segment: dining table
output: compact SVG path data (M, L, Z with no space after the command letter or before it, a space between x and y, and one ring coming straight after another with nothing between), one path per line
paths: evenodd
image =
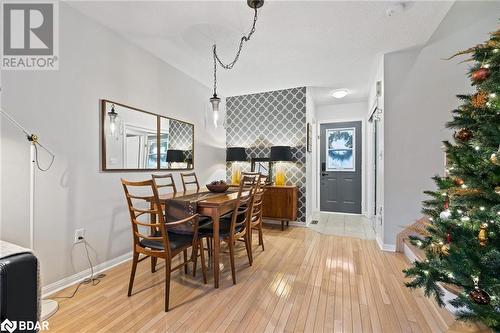
M214 285L215 288L219 288L219 283L220 269L219 265L220 257L220 248L219 227L220 217L234 210L237 201L238 193L237 191L230 191L222 193L213 193L208 191L198 190L190 190L173 193L160 194L159 199L162 206L166 205L169 201L177 199L182 200L182 197L192 196L198 194L196 202L196 212L201 216L205 216L211 218L213 225L213 253L212 257ZM243 191L242 196L246 195L245 191Z

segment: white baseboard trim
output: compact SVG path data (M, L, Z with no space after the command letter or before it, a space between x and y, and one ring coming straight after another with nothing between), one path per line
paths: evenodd
M90 268L60 280L43 287L42 288L42 298L45 298L59 291L82 281L86 278L90 276L91 272ZM97 274L103 272L131 259L132 257L132 252L129 252L115 258L94 266L94 274Z
M290 221L289 224L290 226L303 227L307 227L307 224L302 222L292 221ZM263 222L267 224L274 224L282 226L281 225L281 221L273 220L263 219Z
M396 252L396 245L394 244L387 244L383 243L379 236L377 234L375 238L378 245L381 250L389 252Z

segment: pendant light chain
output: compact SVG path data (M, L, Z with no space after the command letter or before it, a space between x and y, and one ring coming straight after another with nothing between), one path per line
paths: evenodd
M233 60L226 65L220 58L217 53L216 44L213 45L214 70L214 96L216 96L217 82L217 63L224 69L229 70L233 68L236 63L239 59L244 43L249 41L251 37L254 33L256 29L257 15L257 9L255 6L254 11L254 17L252 26L250 31L247 36L242 36L240 40L239 46L236 54Z

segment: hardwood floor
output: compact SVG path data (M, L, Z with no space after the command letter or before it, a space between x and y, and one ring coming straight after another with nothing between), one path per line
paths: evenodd
M443 332L454 321L447 311L436 306L419 292L412 292L404 287L402 269L408 265L402 254L381 252L374 241L320 234L307 228L290 228L284 231L267 226L264 233L266 250L262 252L258 246L256 234L253 242L254 264L249 268L243 243L237 243L237 285L232 285L228 256L222 253L221 268L221 289L214 289L211 278L206 286L202 284L201 272L194 278L179 271L173 273L170 299L171 311L167 313L163 312L164 278L162 262L156 273L151 273L149 259L139 264L132 297L127 297L127 286L130 270L130 262L120 265L109 271L98 286L83 285L73 299L60 299L60 310L49 320L50 332L283 332ZM74 286L59 293L58 296L69 295L74 290Z

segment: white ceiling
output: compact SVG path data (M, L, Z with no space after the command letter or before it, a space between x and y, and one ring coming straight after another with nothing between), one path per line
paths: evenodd
M390 17L386 17L386 10L392 3L387 1L287 1L267 0L260 10L255 34L245 46L239 61L232 71L219 71L218 79L219 95L229 96L301 86L313 86L313 97L317 105L323 104L352 102L366 99L376 57L383 53L407 48L424 43L429 39L452 5L453 1L422 1L406 3L406 11ZM212 86L213 68L211 46L215 41L221 58L228 60L233 57L242 34L246 34L251 24L253 12L243 0L233 1L93 1L71 2L71 6L89 16L208 86ZM327 94L334 88L349 88L353 94L341 100L336 100Z

